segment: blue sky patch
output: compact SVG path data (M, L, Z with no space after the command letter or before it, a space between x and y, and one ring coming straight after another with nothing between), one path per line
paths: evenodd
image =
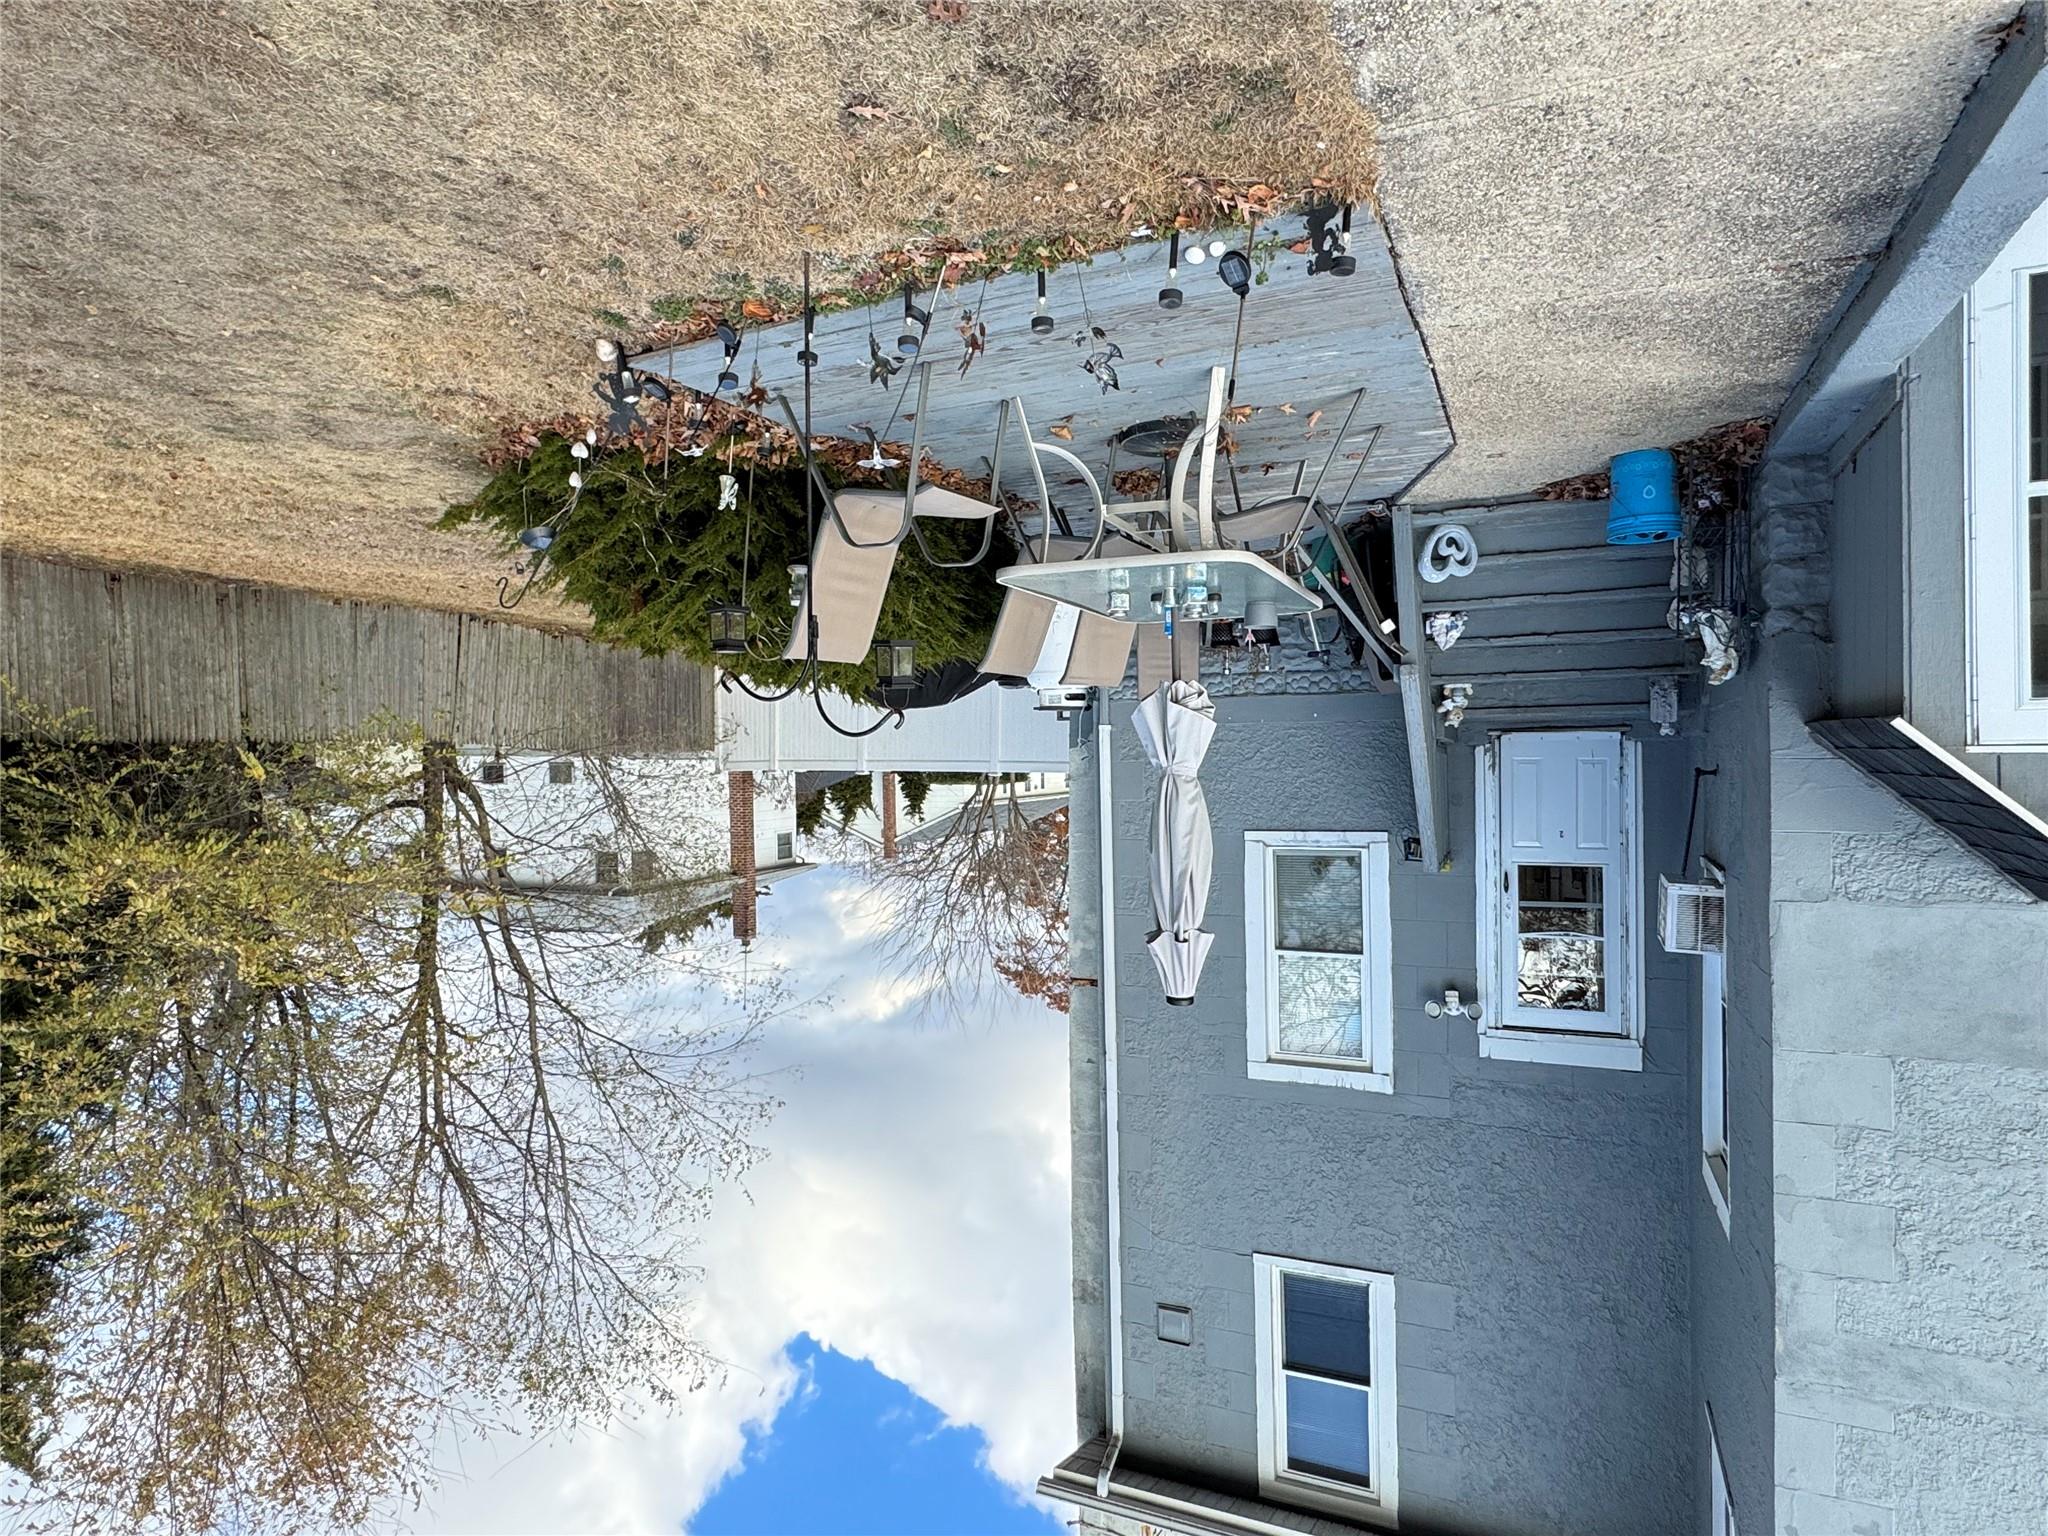
M787 1352L802 1374L801 1384L767 1432L750 1436L744 1460L687 1524L692 1536L996 1536L1000 1533L1066 1536L1048 1506L1024 1504L984 1467L985 1437L972 1427L948 1427L938 1409L864 1361L849 1359L803 1333L791 1341Z

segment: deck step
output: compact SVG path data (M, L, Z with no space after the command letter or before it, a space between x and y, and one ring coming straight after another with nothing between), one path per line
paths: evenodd
M1550 519L1561 520L1576 516L1597 517L1604 526L1609 504L1605 499L1567 501L1520 498L1505 498L1496 501L1450 506L1436 505L1427 510L1417 509L1412 519L1414 528L1421 530L1452 523L1483 527L1496 524L1506 519L1541 514Z
M1681 637L1666 625L1651 627L1595 630L1570 630L1537 634L1488 635L1466 632L1457 647L1490 648L1566 647L1615 644L1650 644L1681 641ZM1456 653L1431 650L1433 660L1440 660Z
M1489 596L1450 597L1425 600L1421 605L1422 612L1457 611L1514 606L1536 608L1583 606L1591 602L1645 601L1655 598L1669 598L1675 595L1667 583L1567 592L1514 593Z
M1432 682L1452 682L1496 685L1565 682L1595 682L1665 677L1680 678L1686 675L1683 668L1670 663L1654 665L1604 668L1543 668L1518 671L1501 670L1454 673L1432 668L1430 675Z

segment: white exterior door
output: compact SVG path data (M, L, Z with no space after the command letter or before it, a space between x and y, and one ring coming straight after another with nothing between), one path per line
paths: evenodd
M1631 1034L1632 962L1635 886L1623 739L1618 732L1557 732L1506 733L1498 743L1498 848L1496 1028L1619 1036Z

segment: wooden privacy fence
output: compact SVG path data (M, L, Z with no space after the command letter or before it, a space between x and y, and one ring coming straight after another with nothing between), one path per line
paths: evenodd
M466 745L528 750L678 752L709 750L715 733L710 672L683 657L647 658L580 637L557 635L467 615L324 598L294 591L213 581L104 572L11 555L0 556L0 672L22 698L52 712L89 709L101 735L115 739L169 741L232 739L297 740L385 731L393 720ZM12 724L12 705L0 698L0 723Z

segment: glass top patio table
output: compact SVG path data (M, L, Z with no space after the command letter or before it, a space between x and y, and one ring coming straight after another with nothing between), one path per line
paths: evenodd
M1090 559L1016 565L997 572L998 583L1102 615L1134 623L1160 623L1170 607L1176 620L1244 618L1251 602L1272 601L1277 616L1319 611L1324 602L1257 554L1239 549L1175 552L1135 552Z

